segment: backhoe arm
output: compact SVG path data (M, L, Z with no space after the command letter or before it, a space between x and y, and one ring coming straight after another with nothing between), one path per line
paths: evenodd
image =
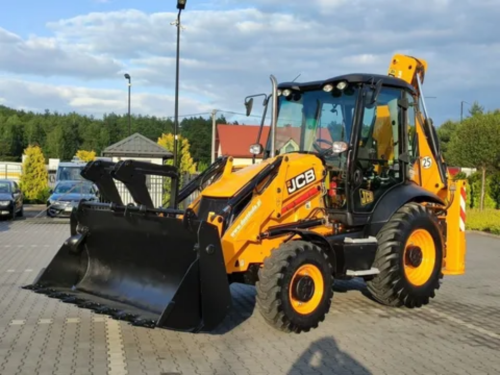
M409 119L409 124L416 124L416 131L418 135L419 164L415 166L414 170L416 178L414 180L424 188L442 197L446 196L448 187L448 171L440 149L437 134L428 116L422 89L422 85L428 65L426 61L409 56L397 54L394 55L388 70L388 75L400 78L412 86L417 94L415 98L415 108L414 106L415 119ZM421 101L421 109L418 102Z

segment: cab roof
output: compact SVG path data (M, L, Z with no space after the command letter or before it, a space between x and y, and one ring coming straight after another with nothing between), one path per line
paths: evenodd
M278 85L278 89L293 88L300 90L307 90L320 89L326 84L335 82L344 81L351 83L369 83L373 80L374 83L381 79L384 86L391 86L405 89L415 93L415 88L403 80L392 76L376 74L356 73L350 74L342 75L319 81L299 82L283 82Z

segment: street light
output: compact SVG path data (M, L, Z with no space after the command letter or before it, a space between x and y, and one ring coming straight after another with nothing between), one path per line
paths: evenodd
M177 27L177 40L176 63L176 75L175 98L175 108L174 131L174 166L177 167L177 135L179 123L178 122L178 116L179 94L179 66L180 44L180 31L181 27L180 18L182 10L185 9L186 4L187 0L177 0L177 9L179 10L176 22L175 23Z
M127 73L123 75L128 81L128 123L129 137L131 134L131 112L130 114L131 108L131 76Z

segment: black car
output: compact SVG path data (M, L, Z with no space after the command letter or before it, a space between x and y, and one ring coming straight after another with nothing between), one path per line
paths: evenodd
M98 193L96 188L93 183L85 181L58 181L47 202L47 216L54 217L60 217L64 216L69 217L74 207L77 207L80 201L84 200L89 201L98 201Z
M23 199L23 195L21 191L17 182L10 180L0 180L0 218L7 217L7 218L22 217L24 210Z

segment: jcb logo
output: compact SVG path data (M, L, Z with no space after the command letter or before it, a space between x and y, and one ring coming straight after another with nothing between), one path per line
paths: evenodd
M313 167L305 172L298 175L287 181L287 189L289 194L291 194L300 189L308 185L316 180L316 178Z
M372 191L363 189L359 189L361 205L363 206L367 205L373 202L374 200L374 196Z

